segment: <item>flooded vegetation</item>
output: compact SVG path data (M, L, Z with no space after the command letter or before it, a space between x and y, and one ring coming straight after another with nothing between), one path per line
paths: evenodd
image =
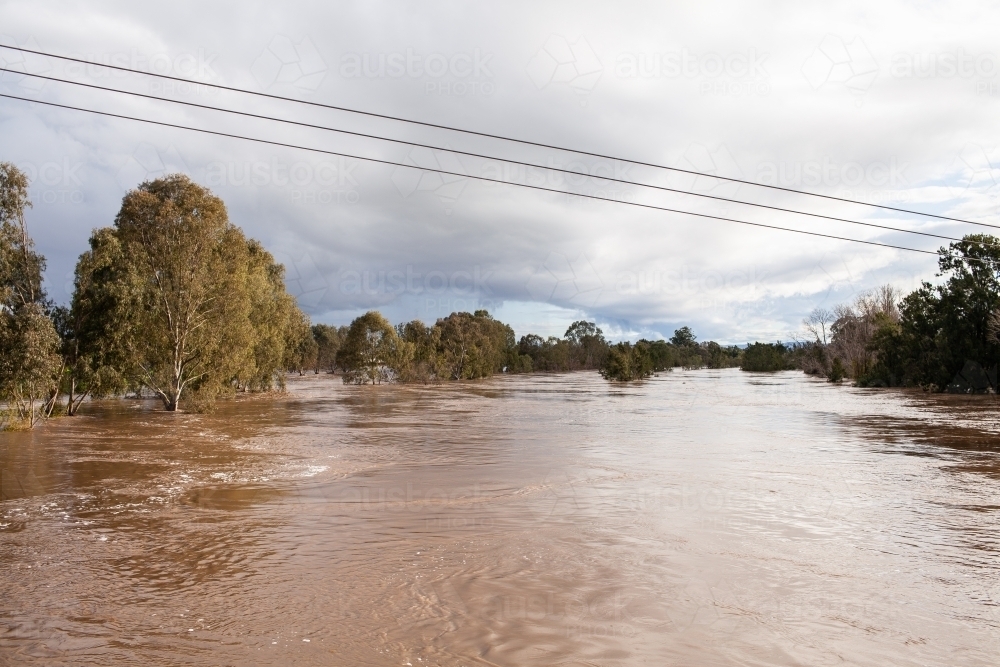
M1000 347L1000 241L971 234L938 251L941 282L905 294L888 285L805 320L810 341L725 345L701 340L684 325L669 339L609 342L596 321L574 320L562 337L520 336L484 309L394 324L373 309L341 327L311 323L285 285L283 264L231 222L223 201L185 175L165 175L127 192L113 226L95 229L77 263L70 306L55 305L42 285L45 262L27 231L28 179L11 163L0 163L0 559L0 663L98 665L650 665L874 665L993 664L1000 649L1000 571L997 364Z
M638 384L607 383L594 372L496 377L478 382L388 386L345 385L337 375L291 377L288 394L274 399L251 395L219 403L215 414L168 413L154 401L114 400L84 404L79 416L4 435L0 443L0 662L22 664L520 665L535 664L993 665L1000 646L1000 557L996 397L848 388L793 372L765 374L706 369L673 371Z

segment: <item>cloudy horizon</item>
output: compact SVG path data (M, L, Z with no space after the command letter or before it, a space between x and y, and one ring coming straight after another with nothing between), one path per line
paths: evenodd
M989 231L982 227L897 213L608 160L225 92L206 85L182 84L3 49L0 60L4 68L491 155L484 159L272 123L67 85L8 72L0 73L3 93L403 163L416 168L396 167L0 99L1 160L16 163L32 180L29 228L48 263L46 286L54 301L69 301L73 267L92 229L112 224L124 193L147 179L182 171L226 201L231 221L262 241L286 267L289 289L314 321L341 325L368 309L379 309L395 322L485 307L521 334L561 335L575 319L595 320L611 338L668 337L677 326L690 325L700 339L736 343L804 337L801 321L815 307L830 307L885 282L908 292L936 275L936 257L639 208L616 202L637 202L931 251L946 241L770 211L602 180L606 176L950 236ZM168 12L119 3L33 3L17 0L0 6L0 43L201 81L452 126L755 182L997 224L1000 154L995 119L1000 90L1000 58L990 44L998 9L851 3L835 10L819 4L760 8L730 2L677 8L644 3L627 11L590 4L471 6L455 3L415 9L404 3L301 4L292 10L259 4L240 6L247 22L222 7L175 3ZM519 182L615 200L607 202L521 188ZM579 177L509 164L504 158L587 173ZM439 169L504 181L496 184L419 169Z

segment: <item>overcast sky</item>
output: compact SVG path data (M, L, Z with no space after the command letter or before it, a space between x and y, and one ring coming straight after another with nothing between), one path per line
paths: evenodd
M713 174L998 224L1000 56L996 35L1000 11L975 3L770 3L410 2L218 3L52 2L9 0L0 5L0 42L202 81L492 133ZM595 319L612 338L665 337L686 323L702 338L734 343L792 338L811 309L850 300L860 291L889 282L907 291L935 276L935 257L447 176L0 99L0 160L15 162L32 177L30 229L48 262L47 287L55 301L68 302L74 265L92 229L112 224L124 193L144 180L182 171L224 198L232 221L263 242L287 266L288 286L315 322L343 324L367 309L378 308L394 321L437 318L456 310L489 309L518 331L560 335L575 318ZM477 176L931 250L942 244L934 239L808 218L600 180L510 166L503 158L953 236L988 230L552 150L531 147L149 78L0 50L6 68L488 154L496 159L481 159L248 119L2 73L1 92Z

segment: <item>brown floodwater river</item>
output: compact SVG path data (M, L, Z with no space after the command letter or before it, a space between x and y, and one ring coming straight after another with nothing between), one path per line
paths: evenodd
M1000 661L1000 415L996 397L963 397L837 387L794 372L771 374L705 370L670 372L638 385L612 386L593 373L501 377L482 382L421 387L348 387L330 375L292 378L287 395L222 402L214 414L166 414L150 401L93 402L79 417L57 419L32 432L0 433L0 664L89 665L811 665L997 665Z

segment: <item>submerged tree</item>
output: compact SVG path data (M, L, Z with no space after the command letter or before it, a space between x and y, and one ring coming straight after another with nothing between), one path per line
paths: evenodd
M406 363L397 363L395 369L395 379L400 382L426 382L442 378L448 372L444 361L438 353L441 337L441 328L436 326L428 326L419 320L414 320L396 326L397 337L407 346L408 352L403 358Z
M229 222L224 203L209 191L179 174L144 183L126 195L113 227L96 230L76 269L77 288L71 309L88 323L81 330L94 370L109 368L130 388L147 390L159 397L168 411L176 410L183 395L192 390L205 402L236 388L268 388L289 357L288 349L297 342L303 317L284 287L283 268L255 241L247 240L241 231Z
M34 244L28 233L24 213L32 205L28 196L29 183L26 175L13 164L5 162L0 164L0 279L0 297L6 310L34 303L43 303L45 299L41 284L45 261L43 257L34 251Z
M111 227L94 231L89 241L90 249L79 257L75 271L74 290L70 307L59 311L56 318L62 340L63 356L67 367L62 389L67 395L67 415L75 415L79 407L88 396L97 397L122 392L130 388L138 390L141 386L131 382L123 370L128 330L123 324L128 315L124 310L130 302L124 292L126 285L122 277L121 247Z
M877 360L877 354L872 344L877 331L882 325L898 323L900 316L897 304L902 294L891 285L886 284L873 290L860 293L851 304L837 306L834 310L836 319L830 327L832 335L829 348L830 358L841 359L848 375L858 380L868 375Z
M495 319L485 310L478 310L472 314L465 312L453 313L445 318L439 319L435 326L438 331L435 335L437 346L437 367L440 377L450 379L472 379L488 377L512 366L518 366L520 362L513 328Z
M289 322L287 341L287 351L284 366L287 370L296 371L302 376L306 369L315 369L317 362L319 350L319 346L313 335L308 318L301 311L298 317Z
M552 372L570 371L572 367L574 349L568 341L551 336L546 339L536 334L528 334L521 337L518 343L517 350L518 354L531 361L530 369L535 371Z
M793 367L789 358L789 349L781 343L764 343L756 342L747 346L743 352L741 370L752 372L770 372L793 369Z
M337 363L345 369L344 382L359 384L379 384L393 380L393 367L397 362L396 356L399 340L394 329L382 315L375 311L369 311L351 322L344 341L337 355Z
M509 326L496 320L484 309L474 313L456 312L429 326L418 320L392 327L379 313L372 311L354 320L343 337L337 356L337 365L344 369L344 383L420 382L485 378L501 372L523 372L531 369L531 359L519 354L514 341L514 332Z
M253 337L253 360L242 368L239 377L239 388L246 390L264 391L272 389L280 370L298 370L300 366L310 366L312 350L308 318L298 307L293 297L287 293L284 282L285 269L257 240L249 240L247 244L249 259L246 293L251 303L249 319Z
M29 206L27 177L11 163L0 163L0 401L6 403L17 424L31 427L52 413L58 393L59 377L63 371L59 353L59 338L49 314L49 305L42 287L42 277L45 261L34 249L33 241L28 233L24 213Z
M663 340L650 341L642 339L636 342L636 346L644 346L650 358L654 372L658 372L670 369L675 366L682 365L682 356L674 345Z
M61 369L61 360L58 354L59 339L51 320L38 304L31 303L18 308L15 313L4 312L0 318L0 397L9 404L16 425L33 427L41 420L51 415L57 397L58 379Z
M316 352L315 369L317 373L322 369L332 373L336 370L337 364L336 355L347 332L347 327L335 327L323 324L316 324L311 327L312 336L317 346Z
M635 347L626 341L612 346L604 364L600 370L600 374L607 380L620 381L632 381L645 379L653 375L653 363L646 346L636 344Z
M608 343L604 337L603 332L595 323L581 320L572 323L567 330L564 337L571 347L571 360L574 368L588 369L599 368L603 363L608 353L609 347Z
M601 329L597 327L595 322L582 321L574 321L567 329L562 339L552 336L544 338L535 334L529 334L522 336L517 345L517 352L520 362L511 366L521 372L533 370L538 371L565 371L600 368L607 356L609 347Z

